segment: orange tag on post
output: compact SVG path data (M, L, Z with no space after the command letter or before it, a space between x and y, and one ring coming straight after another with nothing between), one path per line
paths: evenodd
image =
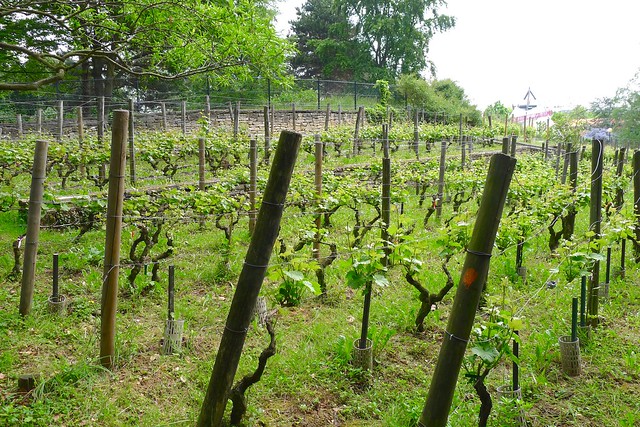
M478 272L473 268L468 268L465 272L463 276L463 282L466 288L469 289L473 283L474 283L478 276Z

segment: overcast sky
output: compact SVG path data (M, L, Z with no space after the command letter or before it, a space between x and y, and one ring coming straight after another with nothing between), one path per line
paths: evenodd
M625 86L640 68L640 3L633 0L543 0L532 1L511 0L448 0L448 8L441 12L454 16L457 21L455 27L447 32L435 35L431 43L428 58L435 63L439 79L449 78L459 83L473 103L482 108L499 100L509 106L522 102L529 86L537 99L538 105L550 107L558 106L569 107L581 104L588 107L594 99L613 96L617 88ZM289 21L295 19L295 7L303 4L304 0L280 0L277 27L282 35L287 35Z

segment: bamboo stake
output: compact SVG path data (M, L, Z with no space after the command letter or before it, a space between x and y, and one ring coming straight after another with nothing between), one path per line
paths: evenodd
M224 412L252 316L252 309L247 309L255 306L257 299L279 229L285 200L301 140L303 135L293 132L283 131L280 136L269 178L256 224L256 228L251 240L227 318L206 394L197 423L197 427L217 427L221 425Z
M32 303L34 290L36 263L39 235L42 202L44 190L44 181L46 177L46 170L48 142L43 140L38 140L36 143L29 200L26 236L23 263L23 272L21 284L20 302L19 311L22 316L30 314Z
M593 139L592 144L591 182L590 199L590 225L589 230L595 234L591 237L592 241L600 238L602 213L601 214L602 202L603 147L603 140ZM587 306L587 323L593 327L597 326L599 322L598 315L598 310L600 279L600 262L595 260L593 266L591 278L589 284Z
M115 361L115 331L118 285L121 233L124 189L124 173L126 165L126 146L128 126L128 110L115 110L113 121L107 209L105 250L101 307L100 358L101 365L108 369L112 369Z
M444 337L426 401L418 425L425 427L442 427L446 425L460 369L482 293L484 280L488 271L490 258L509 186L517 160L503 154L495 154L491 160L482 198L471 238L469 244L456 295L454 299Z

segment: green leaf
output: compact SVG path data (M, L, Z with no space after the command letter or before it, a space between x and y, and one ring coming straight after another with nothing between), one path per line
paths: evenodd
M476 346L471 349L472 353L478 356L487 363L491 363L495 361L499 356L499 352L493 347L488 348L484 348L480 346Z
M387 278L385 276L378 274L374 274L373 277L373 283L377 285L377 286L384 287L389 286L389 282Z
M304 275L302 272L298 271L291 271L283 270L283 273L288 277L295 281L303 281L304 279Z

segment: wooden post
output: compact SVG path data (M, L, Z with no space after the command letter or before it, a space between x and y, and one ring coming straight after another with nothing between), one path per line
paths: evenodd
M325 132L329 130L330 118L331 112L330 105L331 104L327 103L326 110L325 119L325 123L324 128Z
M295 132L296 128L296 107L295 103L293 103L291 104L292 116L292 128Z
M636 241L640 241L640 151L635 151L633 157L633 174L634 196L634 209L635 221L634 232ZM640 246L633 244L635 257L637 258L640 257Z
M295 164L302 135L294 132L283 131L280 137L255 228L231 304L216 357L206 394L197 423L197 427L217 427L221 425L224 412L252 316L251 308L255 306L278 232L286 195Z
M83 113L83 109L80 105L77 110L77 128L79 148L83 156L83 159L79 167L80 176L83 178L86 176L86 170L83 151L84 151L83 143L84 141L84 130Z
M210 96L208 95L206 95L205 100L205 116L208 127L209 129L211 122L211 115Z
M36 112L36 132L37 134L41 134L42 132L42 109L40 108L38 108Z
M354 132L353 149L352 151L354 156L359 153L360 149L359 133L363 118L364 112L364 107L360 106L358 110L356 118L355 128Z
M184 99L181 103L181 126L182 136L186 135L187 129L187 111L186 102Z
M338 125L342 125L343 118L342 115L342 108L340 103L338 106Z
M618 178L622 178L624 170L624 165L626 158L626 148L622 147L618 150L619 153L616 165L616 175ZM624 188L617 188L616 191L615 200L614 204L617 209L621 208L624 202Z
M252 236L255 228L257 215L256 206L257 182L257 144L255 138L251 138L250 141L249 157L250 173L250 177L249 200L250 204L249 217L249 232Z
M61 141L63 136L64 116L64 101L59 99L58 103L57 134L57 141L59 142Z
M263 111L264 115L264 160L265 164L269 164L270 153L271 149L270 145L271 135L270 130L269 107L265 106Z
M235 115L233 105L231 101L229 101L228 104L228 108L230 119L231 126L233 127L235 123Z
M515 158L517 149L517 135L512 135L511 138L511 142L510 155Z
M105 120L105 98L102 96L98 97L97 104L98 102L97 109L98 114L97 123L97 138L100 145L104 142Z
M465 168L466 158L466 136L462 136L460 137L461 149L461 169L463 172Z
M17 125L17 133L18 137L22 137L23 135L23 127L22 114L18 114L16 115Z
M446 164L445 163L446 159L447 141L443 140L441 142L441 148L440 159L439 172L438 191L436 203L436 219L440 219L442 212L442 206L444 194L444 185Z
M557 180L559 176L560 162L560 158L562 150L561 144L559 142L556 147L556 153L555 172L555 176L556 180Z
M135 130L134 123L134 101L131 97L128 102L129 117L128 124L128 131L129 153L130 180L130 182L134 187L136 183L136 165L135 158L134 135Z
M39 235L42 202L44 191L44 181L46 177L46 170L48 142L43 140L38 140L36 143L29 200L27 223L27 227L23 263L23 271L21 283L20 304L19 311L22 316L30 314L32 303L34 290L36 263Z
M594 233L590 240L600 239L602 214L601 212L602 204L602 185L603 163L603 152L604 144L603 140L593 139L592 144L591 181L590 200L590 225L589 230ZM588 290L587 312L588 316L588 324L593 327L597 326L599 322L598 315L598 310L600 279L600 264L597 259L594 263Z
M124 187L124 173L126 165L126 146L128 127L128 110L115 110L112 128L112 136L106 223L106 230L105 249L101 306L100 359L101 365L108 369L112 369L115 361L115 328L117 305L119 267Z
M509 137L504 137L502 141L502 153L506 155L509 155L510 149L510 141Z
M389 142L388 127L382 124L383 143L382 176L381 203L381 217L382 221L381 238L383 242L385 255L383 259L383 265L388 266L390 250L388 229L390 225L391 199L390 195L391 183L391 174L389 152Z
M206 151L205 138L201 137L198 140L199 151L198 149L199 157L199 185L198 187L200 191L204 191L206 186L205 179L205 169Z
M508 127L508 114L505 114L504 134L504 137L507 137Z
M413 148L415 153L416 159L419 159L419 120L418 113L419 115L418 109L415 110L414 119L414 129Z
M162 123L162 127L163 131L166 131L167 129L167 115L166 104L165 102L161 102L161 107Z
M316 229L315 238L313 244L313 256L316 262L320 263L320 238L321 220L322 216L320 211L320 207L322 199L322 177L323 155L323 146L320 135L316 134L314 138L315 154L315 168L314 172L315 194L315 208L316 212L315 219L315 225Z
M561 183L565 185L567 177L569 166L569 153L573 152L572 148L572 144L568 142L566 145L566 150L564 155L564 159L562 172L561 179Z
M237 101L235 107L233 119L233 131L234 139L238 140L239 133L239 129L240 109L240 101Z
M468 247L457 291L451 309L450 315L428 394L418 425L426 427L445 427L453 397L460 369L483 290L484 280L488 271L490 258L509 186L517 160L503 154L495 154L491 159L485 186L473 231Z

